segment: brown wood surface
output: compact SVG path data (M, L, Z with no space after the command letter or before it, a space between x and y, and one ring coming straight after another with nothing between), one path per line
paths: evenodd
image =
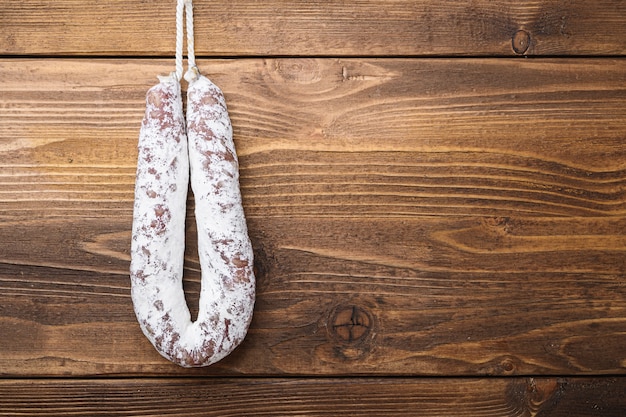
M128 264L137 132L143 112L144 93L158 74L171 70L171 61L9 60L0 61L1 198L0 203L0 334L5 335L0 353L0 371L4 376L165 375L432 375L439 376L624 374L626 367L626 236L626 61L619 59L563 59L531 61L512 59L267 59L200 61L200 66L224 89L230 107L240 159L244 202L256 255L258 298L252 327L243 347L214 367L189 371L170 364L158 355L139 331L129 296ZM198 297L199 283L195 229L190 219L188 230L187 290L191 302Z
M184 379L82 380L24 380L0 381L0 416L106 415L127 416L145 415L166 416L338 416L453 416L486 417L560 416L567 417L587 416L622 417L626 402L623 393L626 389L626 378L589 379L569 378L411 379L254 379Z
M544 0L540 1L498 0L423 0L296 1L278 0L213 0L195 2L197 55L229 56L256 55L330 55L345 56L384 55L623 55L626 51L626 3L621 0ZM5 0L0 3L0 55L51 54L78 55L173 55L174 39L174 0L135 1L111 0L104 1L70 0Z
M129 295L129 249L137 137L147 89L173 68L174 1L0 0L0 416L48 415L383 416L622 416L626 407L626 14L626 2L619 0L513 0L195 1L196 48L200 69L225 90L241 164L242 193L255 253L258 294L254 320L244 344L226 359L209 368L185 370L162 359L140 332ZM189 199L185 291L195 314L200 282L193 202Z

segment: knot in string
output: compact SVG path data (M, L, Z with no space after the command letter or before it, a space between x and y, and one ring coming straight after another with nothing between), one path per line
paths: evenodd
M184 78L189 82L198 78L199 74L195 61L194 44L193 17L193 7L192 0L177 0L176 17L176 76L179 81L183 78L183 53L184 24L186 23L187 43L187 51L188 67L187 71L184 75ZM184 13L186 19L182 18Z

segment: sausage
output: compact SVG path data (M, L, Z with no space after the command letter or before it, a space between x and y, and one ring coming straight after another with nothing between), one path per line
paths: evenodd
M173 73L148 91L146 98L146 110L140 133L131 247L131 293L136 315L143 332L162 356L183 367L205 366L217 362L235 349L244 338L251 320L255 297L255 283L252 247L248 236L239 187L238 162L232 138L232 129L222 92L205 77L200 75L189 83L186 124L184 120L180 84ZM194 194L199 256L202 274L198 318L193 323L185 300L182 284L184 249L186 201L189 177Z

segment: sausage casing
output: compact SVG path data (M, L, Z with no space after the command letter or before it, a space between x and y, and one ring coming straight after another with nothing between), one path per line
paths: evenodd
M223 94L211 81L201 75L189 83L186 124L183 113L180 85L176 76L165 77L147 93L145 114L140 134L131 248L131 292L137 318L144 333L162 356L184 367L206 366L218 361L234 350L244 338L252 317L255 295L255 278L253 272L253 256L242 205L239 181L238 161L232 137L232 129ZM185 300L182 284L187 190L189 178L193 189L198 237L198 250L202 273L198 318L193 323Z

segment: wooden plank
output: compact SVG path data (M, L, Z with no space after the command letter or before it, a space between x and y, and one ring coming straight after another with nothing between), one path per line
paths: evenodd
M185 371L165 362L141 335L132 313L127 276L136 138L143 110L143 97L155 74L170 71L170 61L8 60L0 61L0 242L0 334L5 335L0 353L0 373L6 376L236 374L271 375L442 375L623 374L626 367L625 207L626 161L626 61L605 59L520 61L496 59L308 59L200 61L200 65L226 91L240 156L244 200L255 249L259 289L254 322L245 344L222 363L208 369ZM186 290L191 301L197 297L199 286L195 231L189 220Z
M626 51L626 4L620 0L573 1L543 0L539 1L483 0L468 2L463 0L435 1L392 0L384 2L384 7L376 0L344 1L263 1L249 0L241 1L218 0L209 2L195 2L196 51L198 55L222 56L313 55L337 56L392 55L605 55L623 55ZM175 29L173 0L130 2L115 0L96 2L81 0L5 0L0 8L0 54L19 55L29 54L96 55L173 55Z
M623 283L623 243L613 249L514 249L504 253L471 253L436 238L457 228L466 233L489 231L505 235L504 227L549 243L552 230L549 221L526 223L514 221L498 225L473 220L441 222L424 218L396 221L311 221L305 218L250 222L257 253L259 292L253 325L245 344L228 359L209 369L186 371L165 362L144 339L135 321L128 293L127 256L128 233L121 233L123 223L108 219L75 219L69 225L67 219L41 219L16 228L14 223L3 225L2 240L17 246L23 241L43 241L27 245L32 251L57 262L24 257L9 249L3 264L0 333L8 336L0 353L0 368L4 375L64 375L132 373L195 374L384 374L477 375L623 373L626 364L624 356L626 296ZM188 260L188 292L192 300L198 297L197 263ZM613 223L594 218L584 226L590 235L595 225L607 230L624 230L625 220ZM581 227L575 220L559 225ZM55 236L54 230L71 229ZM197 247L191 239L190 252Z
M363 216L467 215L514 216L601 216L626 214L624 201L626 66L623 60L546 60L538 61L459 59L390 60L304 59L200 61L200 66L224 89L227 96L242 166L242 174L248 215L260 217L306 215ZM131 209L138 127L143 113L145 91L156 81L155 75L172 71L171 61L0 60L1 131L5 184L1 213L15 214L45 208L47 214L75 215L79 211L101 212Z
M300 416L369 416L374 415L397 416L436 416L447 415L481 417L498 416L560 416L575 417L590 416L621 417L626 404L623 393L626 389L626 380L622 378L576 378L404 379L353 379L189 379L67 380L0 380L0 416L41 416L66 414L79 415L114 414L119 416L142 415L178 416Z

